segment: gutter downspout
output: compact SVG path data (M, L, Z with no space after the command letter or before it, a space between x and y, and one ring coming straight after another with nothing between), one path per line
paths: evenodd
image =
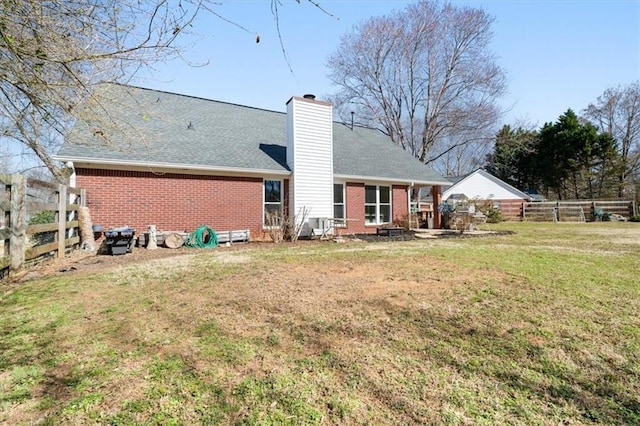
M407 187L407 194L408 212L409 230L412 230L411 209L411 195L413 191L414 183L415 182L411 182L410 186Z

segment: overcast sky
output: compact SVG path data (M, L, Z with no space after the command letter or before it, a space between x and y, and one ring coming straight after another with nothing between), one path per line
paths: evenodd
M328 55L335 50L341 36L356 24L369 17L383 15L405 6L407 1L337 0L318 0L319 4L333 16L326 14L304 0L299 4L292 0L283 0L279 11L280 27L287 57L293 70L292 74L282 52L269 0L235 0L221 2L216 11L227 19L244 27L246 31L215 17L202 15L195 26L198 36L192 39L193 45L186 56L193 63L209 63L202 67L192 67L180 61L159 67L155 73L135 83L142 86L279 111L285 111L285 103L291 96L312 93L321 98L335 91L326 77L328 73L325 63ZM608 87L629 83L640 78L640 0L531 1L482 1L452 1L457 4L482 8L495 18L493 48L508 76L509 92L500 102L507 111L503 119L506 124L524 120L540 126L547 121L554 121L569 108L579 112L596 99ZM260 43L255 43L255 34L260 34Z

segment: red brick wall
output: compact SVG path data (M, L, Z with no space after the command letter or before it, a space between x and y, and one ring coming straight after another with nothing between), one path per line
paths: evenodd
M392 220L400 220L407 219L408 213L407 186L393 185L392 188Z
M351 220L347 221L347 231L354 233L365 233L371 229L364 227L365 208L364 210L365 198L364 183L346 183L345 192L346 190L346 197L345 201L346 205L346 218ZM373 232L375 233L375 228L373 228Z
M348 232L357 233L376 233L376 225L365 226L364 218L365 214L364 203L365 205L365 183L358 183L348 182L346 185L346 218L349 219L347 229ZM407 186L395 185L392 188L392 220L397 218L401 219L408 214Z
M250 229L252 240L269 239L262 229L263 195L263 178L205 176L178 174L156 174L149 172L98 170L77 168L77 186L87 190L87 201L93 223L102 225L106 229L110 227L132 226L139 232L145 232L149 224L154 224L159 231L192 231L203 224L220 231ZM348 221L348 231L355 233L376 233L376 225L364 226L364 183L346 183L346 218L355 220ZM392 219L402 219L407 213L407 186L393 185L392 190ZM287 211L289 182L284 180L283 191L285 212Z
M155 224L158 230L191 232L199 226L204 224L216 230L226 231L230 230L249 229L253 240L262 238L263 178L205 176L174 174L155 174L148 172L114 171L106 170L77 169L77 186L87 190L87 201L94 224L101 224L105 229L109 227L131 226L140 232L144 232L150 224Z

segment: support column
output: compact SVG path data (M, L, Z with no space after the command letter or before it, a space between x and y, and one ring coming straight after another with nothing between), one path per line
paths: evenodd
M434 208L433 214L434 216L433 221L433 225L434 229L441 229L441 214L439 211L438 207L441 202L442 196L441 189L441 185L432 186L431 192L433 203L433 210Z

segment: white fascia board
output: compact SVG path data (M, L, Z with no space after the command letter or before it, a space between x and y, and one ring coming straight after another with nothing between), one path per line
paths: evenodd
M334 179L335 179L347 182L371 182L394 183L404 184L409 185L414 184L414 186L432 186L436 185L447 186L451 186L453 183L446 181L432 181L412 180L393 178L391 178L368 176L348 175L338 174L334 174Z
M251 169L183 164L160 163L120 160L100 160L89 158L54 156L53 160L65 162L72 161L75 168L86 166L99 169L147 171L151 170L155 172L166 172L188 174L208 174L238 176L290 176L292 172L264 169Z
M492 181L496 184L503 187L524 199L531 199L530 195L529 195L518 189L506 182L489 173L482 169L480 169L479 172L488 179Z
M465 182L471 179L476 175L482 176L492 182L496 185L501 187L506 190L523 199L530 200L531 198L529 195L523 192L509 184L494 176L483 169L479 169L471 173L461 180L453 185L453 186L442 193L443 199L448 196L455 193L455 188L461 185Z

